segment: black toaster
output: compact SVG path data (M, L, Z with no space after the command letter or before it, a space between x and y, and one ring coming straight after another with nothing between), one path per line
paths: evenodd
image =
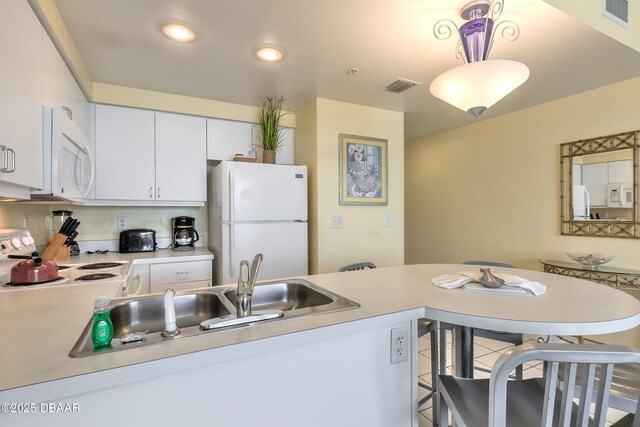
M156 231L151 229L132 229L128 230L125 230L120 233L119 250L120 253L147 252L152 252L156 250Z

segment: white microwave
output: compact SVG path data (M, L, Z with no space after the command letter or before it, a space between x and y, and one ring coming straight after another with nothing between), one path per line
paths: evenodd
M75 202L84 202L92 188L95 173L93 156L90 149L87 136L81 130L64 112L53 108L43 107L43 188L38 190L32 190L31 200L65 200Z
M617 184L607 184L607 207L614 207L631 208L633 205L633 183L621 183Z

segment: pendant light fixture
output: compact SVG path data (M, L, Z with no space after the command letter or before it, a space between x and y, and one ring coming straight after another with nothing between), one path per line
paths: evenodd
M439 20L434 27L434 35L441 40L449 39L456 32L459 36L456 51L456 57L465 63L441 74L432 81L429 91L436 97L452 105L477 117L526 81L530 74L527 66L516 61L501 59L488 59L493 44L495 34L500 33L507 41L515 41L519 36L519 27L512 21L504 20L496 23L503 10L503 0L475 0L462 8L461 17L467 21L460 28L450 19Z

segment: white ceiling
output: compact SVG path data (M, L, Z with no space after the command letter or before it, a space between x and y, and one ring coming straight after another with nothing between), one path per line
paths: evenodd
M455 57L456 40L439 41L433 35L433 25L440 18L449 18L460 24L459 8L470 0L89 0L56 0L57 5L76 43L94 81L244 104L256 105L263 96L275 93L285 95L287 109L294 111L318 97L405 112L406 139L410 140L472 123L479 120L431 96L427 88L436 75L460 63ZM524 85L482 115L481 120L640 75L640 53L614 41L539 0L506 0L502 18L515 20L521 28L521 38L511 43L497 37L491 57L518 60L531 69L531 77ZM182 45L161 35L160 24L169 21L181 21L194 26L199 35L195 43ZM288 53L284 61L272 64L261 62L253 54L256 46L275 43ZM386 93L383 88L400 77L424 83L401 94ZM345 73L351 66L360 69L354 77Z

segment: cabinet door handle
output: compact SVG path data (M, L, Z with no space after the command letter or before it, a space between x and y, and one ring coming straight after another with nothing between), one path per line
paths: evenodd
M160 187L158 187L157 190L157 198L159 199L161 197L160 194Z
M11 148L8 148L7 151L11 153L11 169L6 171L7 173L11 173L15 172L15 162L16 164L15 156L16 158L15 150Z
M151 186L149 192L150 198L153 198L153 189Z
M2 150L3 167L1 169L0 167L0 172L2 172L7 171L8 167L8 151L6 146L4 145L0 145L0 150Z

